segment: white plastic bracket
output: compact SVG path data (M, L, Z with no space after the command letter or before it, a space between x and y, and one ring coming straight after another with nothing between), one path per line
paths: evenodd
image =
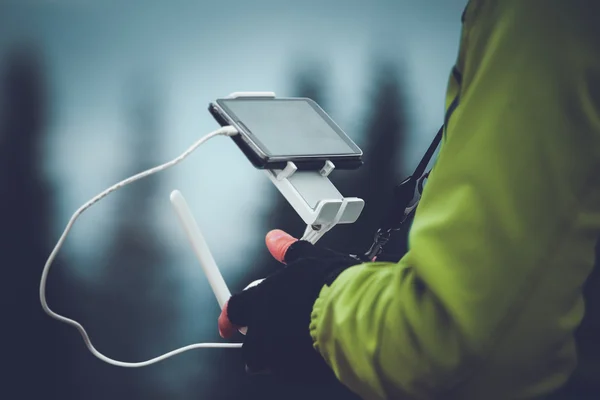
M276 178L279 182L290 177L297 171L297 166L292 162L288 162L285 168L277 173Z
M299 170L293 162L288 161L286 166L280 170L263 170L267 176L307 225L303 239L315 243L327 232L336 225L354 223L360 215L364 207L364 200L356 197L344 197L328 178L336 166L328 159L320 170ZM227 98L256 97L275 98L276 94L272 92L234 92Z
M322 176L327 177L328 177L335 167L335 165L329 160L327 160L325 164L321 170L319 171Z

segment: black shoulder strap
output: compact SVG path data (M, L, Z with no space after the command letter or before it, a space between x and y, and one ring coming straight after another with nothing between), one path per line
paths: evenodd
M444 126L442 125L422 158L415 169L412 175L407 178L394 188L392 205L390 210L384 219L375 235L374 241L369 250L365 253L364 258L369 261L381 253L385 244L388 242L392 232L400 229L402 225L409 215L415 210L422 191L422 181L428 175L425 171L431 160L442 139L444 130Z
M414 171L412 175L413 177L417 176L419 177L423 175L427 166L430 162L432 158L442 139L444 130L444 126L439 128L437 133L429 147L421 160Z
M380 228L398 230L409 212L414 208L412 203L415 198L415 190L425 174L425 171L431 160L443 136L444 126L442 126L437 133L429 147L420 161L412 174L401 183L394 188L392 207L385 219L381 223Z

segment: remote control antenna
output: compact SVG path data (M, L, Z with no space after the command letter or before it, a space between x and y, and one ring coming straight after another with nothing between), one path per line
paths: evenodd
M221 309L222 310L227 300L232 296L223 278L205 239L201 232L199 227L185 199L179 190L174 190L170 196L171 203L199 261L212 289Z

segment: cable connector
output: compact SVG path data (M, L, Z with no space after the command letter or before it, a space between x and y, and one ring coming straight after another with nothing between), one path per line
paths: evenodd
M237 135L239 133L236 128L235 128L232 126L225 126L216 131L218 132L222 135L229 136L229 137Z

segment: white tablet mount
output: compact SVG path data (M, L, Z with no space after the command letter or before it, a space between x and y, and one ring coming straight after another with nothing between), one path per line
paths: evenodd
M286 167L281 170L264 170L267 176L307 225L306 229L302 238L314 244L327 232L336 225L354 223L360 215L364 207L364 200L354 197L344 197L327 177L335 168L334 163L328 160L319 171L309 171L299 170L293 162L288 162ZM228 98L255 97L276 98L275 92L236 92L229 95Z

